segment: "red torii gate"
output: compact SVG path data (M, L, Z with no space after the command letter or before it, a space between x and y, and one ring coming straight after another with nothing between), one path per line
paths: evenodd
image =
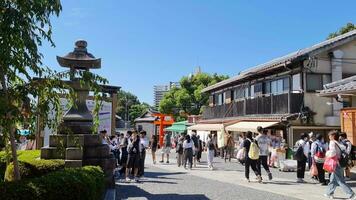
M164 132L164 127L166 126L170 126L174 123L174 119L172 115L170 115L159 113L154 113L151 115L157 117L157 120L154 121L154 125L159 126L159 144L161 148L163 144Z

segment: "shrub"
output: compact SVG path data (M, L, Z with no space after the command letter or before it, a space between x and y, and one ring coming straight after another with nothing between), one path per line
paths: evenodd
M22 179L31 178L41 176L54 171L65 168L64 167L64 160L41 160L40 157L40 151L38 150L29 150L25 151L18 151L18 155L20 174ZM14 179L14 168L13 163L11 163L6 167L5 176L5 180L8 181L13 181Z
M12 199L23 200L52 200L56 199L77 200L95 200L102 199L105 186L104 178L104 174L100 167L96 166L86 166L81 168L71 168L49 173L46 175L36 178L11 182L0 183L0 199L5 200Z

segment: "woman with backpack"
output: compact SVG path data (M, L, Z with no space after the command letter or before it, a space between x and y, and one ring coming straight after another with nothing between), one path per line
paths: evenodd
M350 170L353 166L352 157L352 150L353 146L351 142L347 139L347 134L345 132L341 132L340 135L340 141L346 148L346 152L350 159L349 160L348 164L345 168L345 180L350 180L350 176L351 174Z
M130 181L131 179L129 178L130 170L133 170L134 178L135 181L138 182L138 168L140 163L140 159L139 150L140 140L136 132L133 132L132 134L131 141L128 145L128 156L126 170L126 181Z
M306 182L302 179L304 179L305 170L308 156L310 149L308 133L302 133L301 138L301 139L296 142L295 147L296 148L295 152L294 157L297 161L297 183L303 183Z
M207 152L207 156L208 168L212 170L213 170L213 160L215 152L215 146L211 132L208 136L206 147Z
M325 178L325 172L323 168L323 167L325 160L325 155L327 147L324 142L322 134L317 134L316 136L316 140L312 143L311 148L312 165L315 165L317 169L318 174L317 175L318 179L320 184L324 186L327 185Z
M183 165L183 145L184 137L182 136L180 136L178 140L176 148L177 158L177 163L178 167L179 167Z
M343 173L343 164L346 162L343 160L345 151L346 151L346 147L339 142L339 133L336 131L330 131L328 135L330 140L328 153L327 151L326 155L326 159L334 159L337 161L334 170L329 172L331 173L330 180L325 196L331 199L334 199L333 195L335 190L337 186L340 186L343 191L347 194L349 199L352 200L356 200L356 196L355 194L350 187L350 186L345 183L345 179ZM329 162L326 160L325 164Z
M152 156L153 164L156 164L156 152L158 144L158 142L157 135L154 135L154 133L151 137L150 143L150 147Z
M187 166L187 162L189 162L189 169L192 169L193 161L193 153L194 147L193 142L190 137L190 135L186 135L185 138L184 143L183 141L184 157L184 168L187 169L186 164Z
M245 177L248 182L250 182L249 175L250 166L251 167L257 177L258 182L262 182L261 174L259 172L257 168L257 163L259 156L258 156L251 158L252 157L251 154L259 154L259 151L258 146L257 148L257 150L254 148L257 145L255 140L253 140L252 136L252 132L248 131L246 134L246 138L243 143L243 147L245 152ZM256 151L258 152L253 152L251 151Z

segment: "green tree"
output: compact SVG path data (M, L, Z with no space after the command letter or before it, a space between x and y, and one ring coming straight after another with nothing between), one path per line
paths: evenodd
M116 113L123 119L126 120L127 118L133 123L136 118L140 116L143 112L147 111L150 107L150 105L146 103L141 103L136 95L133 94L127 91L122 90L118 92L118 100Z
M355 25L352 23L347 23L346 25L342 27L337 31L329 34L330 35L326 38L329 39L330 39L346 33L356 29L356 25Z
M130 117L131 123L133 123L135 119L142 115L142 113L143 113L149 110L150 107L151 106L146 103L140 103L142 104L138 104L132 105L129 111L129 115Z
M24 1L2 0L0 3L0 64L0 126L5 139L7 156L11 150L11 155L14 166L14 174L15 180L20 180L20 176L17 157L15 137L16 124L25 124L36 116L40 116L44 120L43 124L53 127L59 124L62 111L60 100L61 95L67 95L71 103L74 103L75 95L72 89L61 80L69 78L71 74L67 72L63 73L57 73L43 66L41 60L43 56L38 50L38 46L41 46L43 41L48 41L54 48L54 43L51 38L52 34L52 29L50 18L53 15L58 16L62 8L59 0L28 0ZM98 112L100 107L99 98L100 87L96 82L106 83L106 80L90 72L83 71L79 71L74 73L83 77L81 84L84 87L89 87L94 93L94 98L97 104L94 109L94 125L97 126L98 122ZM49 119L48 116L50 109L57 113L54 119ZM41 79L34 79L31 77L37 77ZM8 155L8 163L10 159Z
M175 87L165 94L159 106L159 111L166 114L173 114L176 119L178 118L182 120L186 118L187 115L197 115L201 113L201 107L208 104L209 95L201 92L206 86L212 85L228 78L228 76L214 74L212 75L205 73L201 73L191 76L185 76L181 78L180 83L180 87L178 88Z
M129 109L130 111L131 106L135 105L140 104L140 102L137 97L133 94L129 92L122 90L121 89L118 93L117 109L116 111L117 113L121 118L126 120Z

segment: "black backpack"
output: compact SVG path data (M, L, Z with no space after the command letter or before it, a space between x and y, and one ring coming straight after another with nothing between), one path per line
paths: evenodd
M306 160L306 155L305 157L304 152L303 145L298 146L297 148L294 152L294 157L297 161L301 161Z
M356 160L356 146L352 145L352 150L351 148L350 156L351 160Z
M177 153L179 154L183 154L183 145L180 141L177 145L176 152Z
M340 146L337 144L336 144L339 149L341 153L339 161L340 167L342 167L343 168L348 166L350 158L346 151L341 150Z

